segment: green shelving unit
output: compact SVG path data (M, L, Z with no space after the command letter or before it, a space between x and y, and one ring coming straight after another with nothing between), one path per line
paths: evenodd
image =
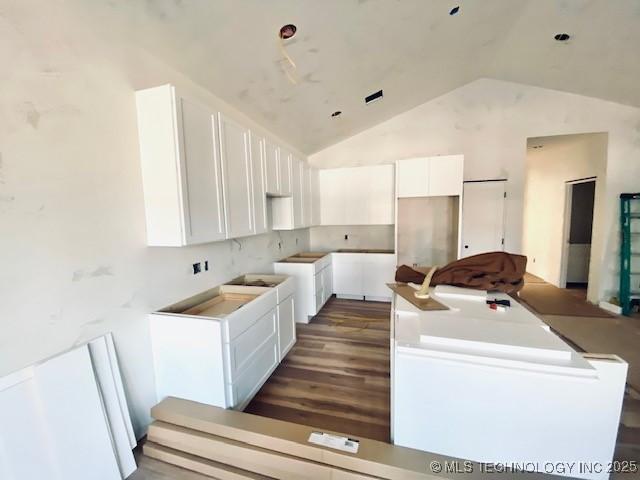
M640 226L640 193L624 193L620 195L621 212L620 217L622 238L620 254L620 301L623 315L628 315L631 313L633 306L640 298L640 291L632 291L632 278L635 286L640 280L640 270L634 270L634 265L638 265L640 265L640 259L634 264L633 259L640 256L640 248L634 251L634 237L638 236L636 244L640 244L640 228L636 229L632 228L634 224Z

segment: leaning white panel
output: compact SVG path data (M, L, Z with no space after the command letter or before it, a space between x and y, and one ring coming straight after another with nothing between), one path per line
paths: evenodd
M108 334L89 343L89 350L107 421L109 427L114 450L116 454L121 475L124 479L136 470L136 466L132 451L136 444L135 438L129 416L128 409L111 334Z
M10 480L85 480L87 476L99 480L116 480L124 478L136 469L131 448L135 442L132 433L114 353L111 337L103 337L92 342L91 355L87 344L0 379L0 478Z

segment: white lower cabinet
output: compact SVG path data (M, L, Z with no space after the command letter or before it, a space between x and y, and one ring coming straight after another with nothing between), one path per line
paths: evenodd
M277 312L278 324L278 329L279 333L278 338L278 348L279 360L281 361L296 342L295 317L295 305L294 296L291 295L278 304Z
M327 254L320 257L307 257L299 258L293 257L274 263L274 270L276 274L282 274L294 277L296 284L294 297L295 301L294 318L297 323L309 323L309 318L317 314L333 293L332 281L326 278L331 275L331 255Z
M391 253L338 253L332 253L333 281L333 291L339 297L361 299L376 301L390 301L393 292L385 285L394 281L396 266L395 254Z
M243 410L280 362L281 356L295 341L295 331L292 318L286 309L294 310L293 299L293 282L289 281L283 292L276 288L239 285L222 285L150 314L151 332L158 402L169 395L226 408ZM288 296L279 304L280 293ZM279 338L280 326L283 326L283 337Z

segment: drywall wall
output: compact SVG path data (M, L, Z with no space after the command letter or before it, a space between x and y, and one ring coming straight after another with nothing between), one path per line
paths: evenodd
M607 152L607 133L595 134L567 135L529 139L526 160L526 173L523 216L523 252L529 259L528 271L557 286L562 286L562 258L565 245L565 209L566 196L569 192L566 182L592 177L597 177L594 202L594 219L601 216ZM595 225L602 225L601 221Z
M267 234L242 239L185 248L150 248L146 246L143 197L136 122L135 90L170 82L202 101L264 134L268 132L136 46L136 43L101 25L100 17L74 10L72 2L5 2L0 19L0 57L3 65L0 95L0 319L0 377L112 330L137 435L144 432L155 397L147 313L213 286L242 273L270 270L272 261L308 247L308 230ZM196 276L191 274L191 263L208 259L211 269Z
M310 247L312 251L332 251L345 248L356 249L394 249L394 225L357 225L355 226L319 226L310 228Z
M618 220L618 195L623 191L637 191L640 174L640 109L592 98L519 84L489 79L479 79L308 157L311 163L320 168L386 163L403 158L461 153L465 155L464 180L508 178L505 220L505 250L522 253L523 208L527 137L599 132L608 132L607 166L601 215L593 221L598 234L592 241L592 257L598 259L591 273L597 281L591 300L596 300L617 292L617 258L619 237Z

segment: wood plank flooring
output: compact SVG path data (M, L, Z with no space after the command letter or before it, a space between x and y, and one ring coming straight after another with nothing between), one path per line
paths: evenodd
M364 437L388 442L390 430L390 382L389 342L390 304L338 299L333 297L308 325L297 324L297 342L278 368L246 408L246 412L342 433L354 437Z

